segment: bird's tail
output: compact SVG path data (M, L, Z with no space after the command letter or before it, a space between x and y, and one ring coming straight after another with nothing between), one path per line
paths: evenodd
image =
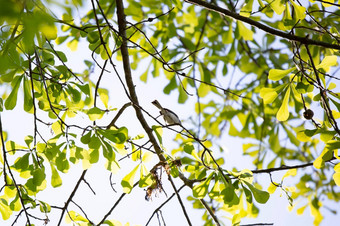
M163 109L159 102L156 100L155 99L154 101L150 103L154 104L157 108L162 109Z

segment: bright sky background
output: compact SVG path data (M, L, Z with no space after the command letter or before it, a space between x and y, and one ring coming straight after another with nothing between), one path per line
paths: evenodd
M119 193L113 193L108 185L109 177L109 172L105 171L103 157L100 162L92 166L85 178L96 193L95 196L83 182L75 197L75 201L81 206L86 206L85 210L91 220L98 222L121 194L120 177L114 176L115 188ZM141 105L156 117L159 112L151 103L154 99L158 99L162 105L175 111L183 121L187 119L189 114L194 114L193 109L196 97L189 97L188 103L181 105L177 104L177 94L165 95L163 89L167 82L164 78L149 79L146 84L140 81L135 75L134 80ZM299 225L313 225L313 218L310 213L310 209L306 209L303 215L296 215L296 208L291 212L287 211L288 201L284 193L277 189L265 205L257 204L260 209L260 213L258 219L243 219L241 224L260 223L272 223L276 226ZM163 193L149 202L145 201L145 190L136 187L122 202L108 219L116 219L124 223L129 222L133 225L138 223L144 225L155 209L167 199ZM22 110L23 98L20 94L17 106L13 111L4 111L1 115L4 130L8 132L10 140L23 144L25 135L33 134L33 115L29 115ZM61 175L63 179L63 186L55 189L49 189L38 194L39 199L51 200L50 204L62 206L74 187L82 171L81 162L77 166L72 165L69 174ZM225 135L219 142L226 150L225 155L226 163L223 168L230 169L235 166L240 170L246 168L252 169L251 159L242 155L242 140ZM115 91L110 93L110 102L111 106L119 108L126 103L127 99L115 75L107 73L101 83L103 87ZM71 52L64 46L54 46L59 50L63 50L68 58L67 66L81 72L85 66L83 59L92 60L85 43L80 43L76 52ZM162 210L166 225L185 225L185 219L175 196ZM117 125L126 125L129 129L129 135L134 136L143 131L137 121L130 119L135 117L134 110L129 108L123 118L118 120ZM201 225L201 215L203 211L192 210L190 202L184 201L190 217L195 225ZM332 225L339 221L339 217L332 214L328 211L322 211L325 218L321 226ZM170 151L174 146L172 142L173 132L164 130L163 140L166 148ZM265 191L270 183L269 176L265 174L256 176ZM116 114L111 112L98 122L99 125L107 125ZM164 173L163 184L166 192L169 196L173 193ZM279 182L285 172L272 172L274 181ZM57 215L49 215L51 221L48 225L56 225L53 220L59 219L59 211L53 210ZM122 169L128 172L136 165L127 166L128 161L122 161ZM98 67L91 76L95 82L99 74ZM185 194L190 194L190 189L186 188L180 193L184 199ZM22 215L17 225L23 225L26 218ZM291 178L287 178L283 184L290 187ZM150 225L158 225L155 217ZM335 202L332 209L340 210ZM176 180L178 188L182 185L180 180ZM230 220L223 220L226 225L230 224ZM120 95L116 96L117 90L121 90ZM149 120L150 124L155 124L154 120ZM84 121L85 119L81 117L76 120ZM222 217L224 211L217 215ZM115 62L118 66L122 62ZM85 10L79 10L81 14ZM297 171L302 173L304 169ZM112 71L112 67L107 68ZM123 74L120 67L121 76ZM97 181L102 181L103 185ZM78 210L77 208L68 208ZM9 220L8 224L13 221Z

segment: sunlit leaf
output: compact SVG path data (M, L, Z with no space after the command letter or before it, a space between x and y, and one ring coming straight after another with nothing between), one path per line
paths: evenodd
M271 80L276 81L280 80L287 75L296 69L297 68L289 68L291 69L284 70L276 69L271 69L269 72L269 76L267 77Z
M134 182L134 179L140 165L138 165L122 179L121 184L123 188L123 192L126 193L130 193L132 191Z
M162 138L163 130L161 126L152 126L152 128L155 133L157 137L159 142L160 142L161 145L162 143Z
M276 116L277 120L282 121L286 121L288 119L289 115L288 105L290 94L290 87L288 87L288 88L285 95L282 103L281 106L278 111Z
M54 187L58 187L62 185L62 180L58 172L52 164L51 165L52 174L51 179L51 185Z
M87 114L91 121L94 121L99 119L103 117L104 112L98 108L96 107L94 107L90 109L87 112Z
M254 34L252 30L248 29L241 21L237 20L237 24L236 33L240 40L240 38L241 38L245 40L245 41L249 41L253 40L253 34Z
M329 71L331 66L333 66L337 65L337 56L333 55L331 56L326 56L319 65L316 66L317 69L321 69L321 68L325 70L327 72Z
M1 198L0 199L0 212L2 216L2 219L5 220L9 219L12 214L12 211L9 206L6 200L5 200Z
M13 80L12 85L13 83L13 88L9 96L7 97L4 105L7 110L12 110L16 105L17 99L17 95L20 84L23 77L24 76L18 76Z
M246 4L241 8L240 15L244 16L249 17L252 11L253 5L253 0L248 0Z
M284 10L285 10L285 6L281 0L266 0L269 4L270 2L270 7L274 10L276 14L281 15Z
M292 0L290 0L290 1L294 8L294 14L296 18L301 20L305 18L306 14L305 15L306 9L306 8L302 6L299 5Z
M270 196L268 192L264 191L262 191L256 188L251 184L245 181L243 182L248 186L252 193L254 197L257 202L263 204L267 202Z
M204 181L198 184L196 184L193 188L193 196L199 199L203 199L206 195L208 192L208 190L210 182L215 174L213 171Z

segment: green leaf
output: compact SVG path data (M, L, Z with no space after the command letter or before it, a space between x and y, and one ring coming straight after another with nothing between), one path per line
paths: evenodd
M229 44L233 43L234 39L233 38L233 30L232 23L230 23L229 28L227 32L223 32L222 37L223 43L228 44Z
M306 14L305 15L306 9L306 8L297 4L292 0L290 0L290 1L294 8L294 14L296 19L303 20L305 18Z
M152 128L155 133L157 137L159 142L160 142L161 145L162 143L162 138L163 130L161 126L157 126L155 125L153 126L152 127Z
M321 69L321 68L325 70L325 72L328 72L329 71L331 66L333 66L337 65L337 56L333 55L331 56L326 56L319 65L316 66L317 69Z
M203 199L206 195L208 193L208 189L210 184L210 182L215 174L213 171L204 181L200 183L195 185L192 190L193 192L193 196L199 199Z
M41 201L39 201L39 205L40 203L39 207L41 212L44 213L49 213L51 211L51 207L48 203Z
M8 110L13 110L16 105L17 99L17 95L21 80L24 77L22 76L18 76L16 77L15 77L12 83L13 84L13 88L10 94L6 99L5 104L5 108Z
M64 173L66 173L68 170L70 166L68 161L66 157L66 153L64 152L60 152L55 160L55 163L58 170Z
M276 81L280 80L287 75L296 69L297 68L289 68L291 69L284 70L276 69L271 69L269 72L269 76L267 77L271 80Z
M313 165L315 168L320 169L324 167L324 165L325 161L326 161L330 160L333 156L333 150L327 148L327 143L326 146L320 155L314 160Z
M251 184L245 181L243 181L249 188L253 194L253 195L255 199L258 203L265 204L268 200L270 196L268 192L260 190L256 188Z
M270 5L270 7L274 10L276 14L281 15L282 13L285 9L285 4L284 6L283 1L279 0L266 0Z
M24 94L24 109L26 112L30 112L33 108L33 100L32 96L30 83L26 78L25 76L24 78L23 86Z
M260 93L260 97L263 98L264 102L264 104L269 104L273 102L278 96L278 95L281 91L283 89L287 86L287 84L283 84L274 88L265 88L267 87L261 88Z
M128 131L126 127L121 127L117 130L118 129L113 129L103 130L97 131L101 134L106 138L111 141L117 144L121 144L125 143L128 138Z
M6 145L5 145L8 152L11 151L11 153L14 153L15 150L26 149L27 149L27 147L17 144L13 141L10 140L6 142Z
M89 148L94 149L99 149L99 148L101 145L100 139L95 135L94 134L91 138L90 142L88 144Z
M91 140L91 131L89 131L89 132L85 134L85 135L80 138L82 139L80 139L83 144L89 144L89 143Z
M6 200L2 198L0 198L0 212L2 216L3 220L5 220L9 219L12 214L12 211L9 206Z
M316 129L312 130L307 130L299 131L297 134L297 139L301 141L302 142L306 142L311 140L311 137L315 135L317 131Z
M320 132L320 138L323 142L327 143L329 141L333 138L336 133L337 135L337 132L335 131L329 131L325 130L325 131Z
M90 149L90 151L89 158L90 156L89 162L92 164L97 163L99 159L99 150L97 149Z
M87 112L87 114L91 121L94 121L103 117L104 112L98 108L96 107L94 107L90 109Z
M58 187L62 185L62 180L58 172L52 164L51 165L52 174L51 179L51 185L54 187Z
M139 187L146 187L152 185L153 182L151 174L144 164L141 165L140 174Z
M29 163L29 159L30 153L28 153L23 156L18 158L17 159L14 164L13 167L19 171L20 172L22 172L28 169Z
M276 116L277 120L282 121L286 121L288 119L289 115L288 105L290 94L290 87L288 87L288 88L285 95L281 106L278 111Z
M340 172L335 172L333 175L333 180L335 181L336 185L340 187Z
M137 165L135 168L122 179L121 184L123 187L123 192L128 194L132 191L134 182L134 179L137 171L140 165Z
M244 2L246 2L246 4L241 8L240 15L247 17L249 17L252 11L253 5L253 0L249 0Z
M331 140L327 142L325 148L325 149L332 150L340 149L340 140Z
M248 29L241 21L237 20L237 25L235 33L238 40L239 39L243 38L243 40L248 41L254 40L253 39L253 34L254 34L252 30Z

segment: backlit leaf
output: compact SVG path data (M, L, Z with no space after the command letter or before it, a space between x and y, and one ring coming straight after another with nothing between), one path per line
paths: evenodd
M260 190L256 188L251 184L245 181L243 182L248 186L252 193L254 197L257 202L263 204L267 202L270 196L268 192Z
M135 168L122 179L121 184L123 188L123 192L128 194L129 193L131 192L133 188L134 180L135 176L140 165L137 165Z
M243 40L248 41L254 40L253 39L253 31L247 28L242 22L238 20L237 23L236 33L238 38L238 39L243 38Z
M269 72L269 76L267 77L271 80L276 81L280 80L287 75L296 69L297 68L289 68L291 69L284 70L276 69L271 69Z
M282 121L286 121L288 119L289 115L288 105L290 94L290 86L287 90L285 95L281 106L278 111L276 116L277 120Z
M12 110L16 105L17 99L17 95L21 80L24 77L22 76L17 76L13 81L13 88L9 96L7 97L4 105L7 110Z
M333 66L337 65L337 56L333 55L331 56L326 56L319 65L316 66L317 69L321 69L321 68L325 70L327 72L329 71L331 66Z
M98 108L96 107L94 107L90 109L87 112L87 114L91 121L94 121L103 117L104 112Z
M58 172L52 164L51 165L52 174L51 179L51 185L54 187L58 187L62 185L62 180Z
M290 1L294 8L294 14L296 18L301 20L305 18L306 14L305 15L306 9L306 8L302 6L299 5L292 0L290 0Z
M193 188L193 196L199 199L203 199L206 195L208 192L209 185L211 180L215 174L212 172L207 178L207 179L200 183L195 185Z

